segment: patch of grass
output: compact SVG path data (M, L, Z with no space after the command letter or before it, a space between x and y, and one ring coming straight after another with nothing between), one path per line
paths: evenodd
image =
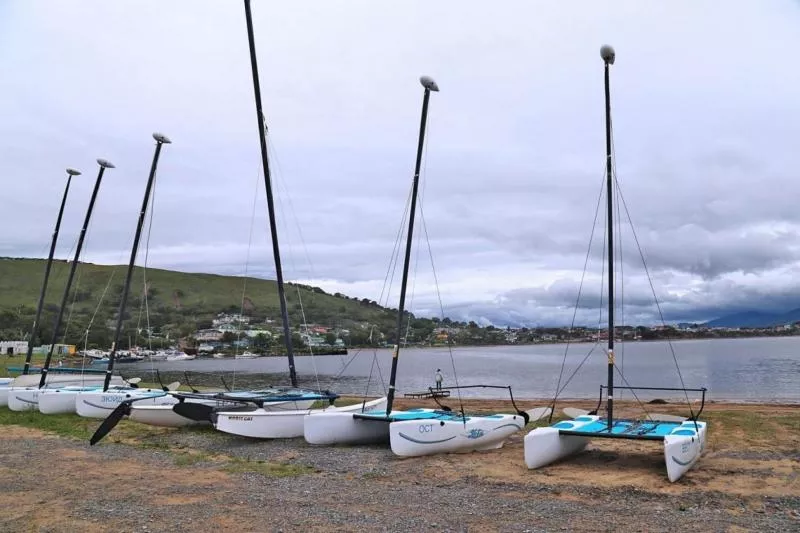
M174 462L175 466L192 466L204 462L212 461L213 457L207 453L201 452L182 452L178 453L175 453Z
M308 474L315 472L315 469L309 466L285 463L270 462L259 460L253 461L246 459L233 458L223 468L224 471L231 473L257 473L269 477L290 477Z
M100 423L96 420L84 418L74 414L43 415L37 411L27 411L17 412L4 408L0 412L0 425L14 425L37 429L66 437L82 440L88 440Z

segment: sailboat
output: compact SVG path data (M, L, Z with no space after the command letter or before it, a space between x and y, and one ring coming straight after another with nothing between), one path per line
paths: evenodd
M295 409L271 408L269 403L248 393L223 393L216 396L222 401L240 401L244 404L240 408L229 410L219 410L195 403L182 402L174 406L173 411L193 420L209 419L217 430L243 436L259 438L292 438L303 436L303 419L308 413L326 410L365 411L383 408L387 399L381 398L343 407L333 407L333 402L339 396L326 391L310 393L299 390L293 391L284 391L284 395L294 392L298 397ZM280 303L285 343L292 387L297 387L291 335L284 291L284 287L267 149L266 123L262 108L260 86L251 11L249 0L244 0L245 12L258 128L268 208L268 212L276 274L276 281ZM329 408L310 410L312 403L320 400L330 402Z
M339 396L328 391L316 391L299 388L296 374L284 287L267 149L265 120L262 108L251 13L249 0L244 0L245 10L263 169L264 175L273 252L276 270L276 281L281 311L284 341L287 351L291 387L272 387L259 390L218 393L169 393L169 401L159 405L149 405L134 398L122 399L112 407L112 411L90 439L91 444L98 442L124 417L152 425L176 427L200 423L205 424L212 423L217 430L238 435L260 438L290 438L303 436L303 418L315 402L326 401L332 404ZM327 409L366 410L385 406L385 397L369 402L340 408L331 406Z
M80 255L99 189L106 169L115 167L105 159L98 159L99 170L76 246L58 313L57 313L48 353L41 371L39 375L28 374L34 338L38 332L38 322L47 286L49 271L56 244L59 228L68 191L69 181L63 197L52 241L44 279L31 338L22 375L16 378L8 389L7 401L9 409L16 411L37 410L39 396L45 389L67 386L80 386L95 385L99 383L99 376L88 374L67 374L55 376L49 375L54 350L75 272L79 263ZM67 169L70 178L81 173L72 169ZM117 378L114 383L122 384L121 379Z
M520 411L515 414L470 415L449 410L417 409L402 411L392 409L394 399L400 348L399 344L403 331L404 310L410 260L420 172L430 94L440 90L433 78L424 76L419 79L424 91L419 138L412 189L406 245L397 319L397 343L394 347L386 406L384 411L348 413L338 412L311 413L304 419L304 436L306 441L312 444L358 444L379 443L389 441L393 452L400 456L419 456L439 453L462 452L500 448L508 437L525 426L530 414ZM537 417L546 416L550 411L538 411Z
M615 370L614 276L613 215L614 183L615 185L612 139L609 72L615 61L615 51L611 46L605 45L600 49L604 63L606 129L606 187L607 203L608 303L607 386L601 386L601 393L606 390L606 416L602 417L595 412L569 412L574 418L561 421L549 427L535 428L524 439L524 458L528 469L535 469L582 451L592 438L608 438L656 441L663 441L668 478L672 482L677 481L698 461L704 449L707 431L706 423L698 420L705 402L705 388L698 389L615 386L614 380ZM702 393L702 402L699 412L687 419L668 415L648 415L639 419L614 418L614 390L627 390L693 391Z
M102 387L97 389L93 389L63 392L72 396L77 414L83 417L92 418L105 418L123 401L134 399L158 405L175 403L174 399L165 390L153 389L141 389L135 386L129 387L119 386L111 387L114 364L120 339L127 301L142 229L148 206L152 187L159 159L163 145L172 143L167 136L159 133L153 133L152 137L156 141L156 145L132 247L124 285L119 305L114 336ZM176 388L180 384L176 382L172 387Z

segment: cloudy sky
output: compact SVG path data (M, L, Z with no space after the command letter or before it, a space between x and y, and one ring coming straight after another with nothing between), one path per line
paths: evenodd
M432 96L423 189L425 221L447 315L500 324L558 324L570 320L603 178L604 148L601 43L616 46L612 85L618 177L663 308L671 320L702 320L740 309L784 310L800 306L800 149L800 68L800 4L795 0L647 2L521 2L415 1L256 2L253 7L263 95L268 120L287 278L360 297L378 300L411 184L422 93L419 75L433 75L442 91ZM152 131L163 131L175 142L164 149L159 171L149 249L149 265L188 271L273 276L242 3L238 2L134 0L71 2L3 0L0 4L0 168L4 194L0 220L0 256L45 256L67 165L83 170L71 193L58 256L66 257L80 227L100 156L115 162L101 188L84 259L118 265L126 260L153 150ZM652 295L629 230L623 230L625 321L648 322L655 317ZM417 262L412 310L421 314L436 314L436 291L426 251ZM579 318L596 321L603 239L594 244Z

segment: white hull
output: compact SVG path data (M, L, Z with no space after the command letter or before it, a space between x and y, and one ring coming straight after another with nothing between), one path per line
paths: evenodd
M508 437L525 426L525 420L519 415L502 414L502 415L467 417L466 422L459 420L408 420L392 422L389 427L391 449L398 456L411 457L444 453L460 453L501 448Z
M145 389L131 389L126 391L84 392L78 393L75 398L76 411L81 417L104 419L125 400L137 398L143 398L136 402L146 405L170 405L177 403L177 399L159 390Z
M204 421L197 421L181 416L174 412L171 405L142 405L138 402L132 404L129 418L137 422L149 425L163 427L181 427L197 425L210 425L210 422ZM199 400L195 403L202 403L213 406L217 403L213 401L209 402Z
M536 469L580 452L584 450L589 441L588 438L577 436L561 435L557 429L549 427L543 427L532 430L524 439L524 456L526 464L529 469Z
M10 386L0 386L0 407L7 407L8 405L8 398L10 390Z
M303 425L303 436L308 443L319 445L335 445L340 444L351 445L387 443L389 439L389 422L359 419L353 417L353 411L347 412L339 410L316 410L304 418ZM365 404L365 411L375 411L384 409L388 399L384 398ZM372 407L373 402L381 407ZM354 412L361 412L360 408Z
M19 412L23 411L38 410L38 398L40 391L40 389L32 387L9 387L8 402L8 407L10 410Z
M664 450L669 482L674 482L681 478L699 459L705 447L706 433L706 423L698 421L695 429L695 422L687 421L664 438Z
M74 375L66 375L48 376L48 380L43 389L38 389L40 375L29 375L19 376L12 383L36 381L33 386L13 386L8 389L7 404L10 410L17 411L38 410L40 391L53 390L60 387L71 387L90 386L95 385L102 386L104 376L93 376L89 380L86 376ZM111 379L112 385L123 385L124 383L120 377L116 376ZM27 378L22 380L19 378Z
M38 398L38 411L44 414L55 414L76 413L76 404L75 399L80 390L77 386L74 390L63 388L48 390L47 389L40 391ZM94 391L98 390L98 388L87 388L86 390Z
M360 412L363 404L359 403L353 405L313 410L305 409L286 411L281 410L269 411L260 408L250 411L244 411L218 412L215 426L217 430L237 435L256 438L295 438L304 436L304 420L306 416L326 412L340 412L347 413ZM386 409L386 398L382 398L366 403L366 411Z

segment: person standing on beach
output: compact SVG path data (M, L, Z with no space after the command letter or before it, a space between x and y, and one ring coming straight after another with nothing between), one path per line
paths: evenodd
M436 390L439 391L442 389L443 376L440 369L437 369L435 374Z

